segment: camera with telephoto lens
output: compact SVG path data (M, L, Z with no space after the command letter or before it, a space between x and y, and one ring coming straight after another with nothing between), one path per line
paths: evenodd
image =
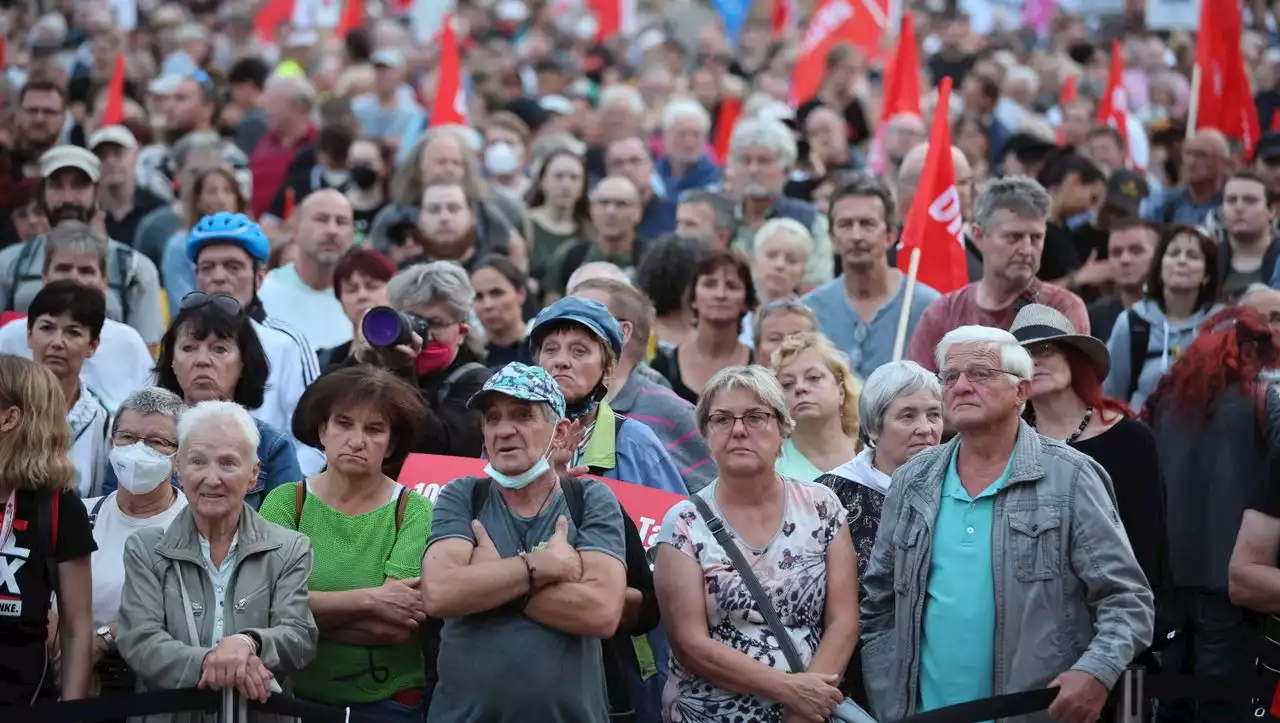
M413 334L417 334L425 343L429 330L429 325L427 320L416 314L398 311L388 306L379 306L371 309L366 313L362 321L362 331L365 339L371 346L379 348L390 348L402 345L411 345Z

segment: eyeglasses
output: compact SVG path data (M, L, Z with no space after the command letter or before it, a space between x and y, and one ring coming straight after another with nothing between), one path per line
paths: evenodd
M118 431L112 435L113 443L117 446L129 446L141 442L158 453L168 456L176 453L178 447L177 443L168 439L155 437L139 437L131 433Z
M233 297L223 294L209 294L198 291L194 291L183 296L180 302L180 311L188 311L201 308L211 304L217 311L230 316L239 316L243 311L243 307L239 301Z
M1056 352L1056 348L1052 343L1046 342L1042 342L1025 346L1030 356L1036 359L1044 358L1051 355Z
M767 428L774 415L770 413L759 411L753 411L741 416L719 413L711 415L708 420L708 426L711 431L720 433L729 432L738 421L742 421L745 428L751 431L761 431Z
M947 389L953 387L963 374L971 383L978 384L986 383L994 374L1005 374L1020 379L1018 375L1008 371L987 366L975 366L962 370L948 370L937 375L939 380Z

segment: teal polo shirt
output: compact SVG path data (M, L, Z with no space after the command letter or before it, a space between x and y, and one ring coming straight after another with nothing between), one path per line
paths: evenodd
M949 463L940 498L934 533L921 640L920 691L921 712L993 696L994 658L994 638L996 617L992 547L992 535L995 495L1007 480L1010 469L1008 464L1001 476L975 498L970 496L962 485L957 469L958 444Z

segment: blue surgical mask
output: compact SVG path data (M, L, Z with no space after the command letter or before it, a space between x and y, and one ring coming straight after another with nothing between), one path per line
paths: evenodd
M494 468L491 463L487 464L484 470L484 474L491 478L502 487L508 489L521 489L527 486L551 469L548 457L549 452L554 441L554 436L537 462L528 470L517 475L507 475Z

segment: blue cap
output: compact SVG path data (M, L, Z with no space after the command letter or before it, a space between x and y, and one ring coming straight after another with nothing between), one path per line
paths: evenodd
M563 419L566 415L566 403L562 392L556 381L545 371L539 367L512 362L495 372L484 384L481 389L471 396L467 403L468 409L475 409L487 394L497 393L528 402L544 402L550 404L557 417Z
M553 328L567 322L575 323L584 327L595 336L606 343L613 351L615 358L621 356L623 341L623 333L619 324L604 305L594 300L571 296L562 298L544 309L538 314L530 331L529 337L532 348L538 349L544 336Z
M224 244L238 246L260 263L264 264L268 263L270 243L258 224L242 213L219 212L201 218L188 236L186 251L188 259L194 264L202 249L209 245Z

